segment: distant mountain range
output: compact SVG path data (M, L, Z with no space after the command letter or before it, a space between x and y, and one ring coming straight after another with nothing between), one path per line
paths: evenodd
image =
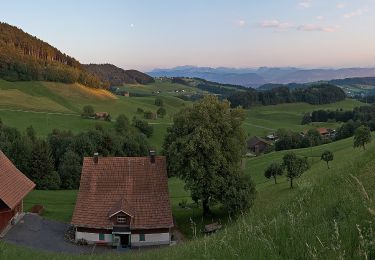
M290 67L282 68L272 68L266 67L242 69L221 67L217 68L188 66L182 66L169 69L155 69L147 73L154 77L196 77L220 83L240 85L248 87L258 87L262 85L270 83L277 84L300 83L304 83L320 81L326 81L334 79L342 79L354 77L375 77L375 68L353 68L331 69L306 69Z

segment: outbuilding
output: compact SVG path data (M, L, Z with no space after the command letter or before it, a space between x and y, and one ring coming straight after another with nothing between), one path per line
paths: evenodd
M0 236L4 234L12 224L14 224L19 220L22 215L23 211L23 200L26 196L29 193L35 188L35 184L25 176L22 172L18 170L15 166L6 156L1 150L0 153Z

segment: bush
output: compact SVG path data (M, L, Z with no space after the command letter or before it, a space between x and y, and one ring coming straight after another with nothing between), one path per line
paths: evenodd
M162 119L166 114L167 113L165 108L164 107L160 107L157 111L157 115L161 117Z
M94 117L95 113L94 114L94 109L91 105L87 105L83 107L83 113L80 115L85 118Z
M133 121L133 126L137 128L137 129L148 137L148 138L152 136L153 132L153 128L147 121L136 119L134 116Z
M153 119L153 120L157 119L157 114L151 111L147 111L145 112L144 113L144 118L149 119Z
M155 105L157 106L161 106L159 107L163 106L163 100L159 98L156 98L155 101Z

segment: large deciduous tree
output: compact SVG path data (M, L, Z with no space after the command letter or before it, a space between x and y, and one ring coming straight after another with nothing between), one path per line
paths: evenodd
M254 185L250 180L245 178L241 169L241 161L245 146L245 140L246 136L241 126L245 116L242 109L231 109L228 101L220 102L217 97L211 96L207 96L201 101L197 103L192 107L186 108L182 110L175 116L173 125L168 130L164 145L164 153L168 159L168 168L170 175L178 176L185 181L185 188L190 190L193 198L201 200L203 209L204 216L210 215L210 204L217 202L221 202L232 213L240 211L251 206L255 193Z
M292 190L293 186L293 181L294 179L300 177L308 168L309 170L309 165L306 158L303 158L297 157L295 153L291 152L283 156L283 165L285 168L287 172L287 177L290 181L290 187Z
M333 152L332 152L328 150L327 150L323 152L321 156L321 160L325 161L327 165L327 168L330 169L329 164L330 161L333 161L334 157L334 156Z
M281 176L283 174L284 170L283 166L277 163L273 163L265 170L264 174L266 178L270 179L271 177L275 179L274 180L275 184L277 184L277 176Z
M370 128L366 126L362 125L355 130L354 137L354 147L362 147L365 151L366 147L365 146L366 144L371 142L371 135Z

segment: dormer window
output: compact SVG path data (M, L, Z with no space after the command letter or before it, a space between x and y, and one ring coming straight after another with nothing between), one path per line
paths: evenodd
M117 216L117 223L121 223L125 224L126 222L126 217L124 216Z

